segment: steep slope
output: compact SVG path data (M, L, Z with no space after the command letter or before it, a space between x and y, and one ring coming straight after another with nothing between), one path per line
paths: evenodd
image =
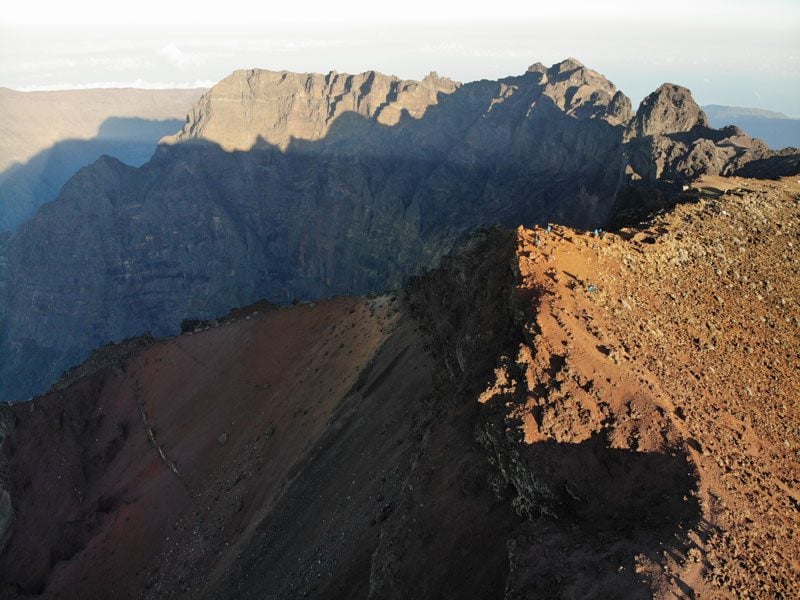
M149 331L156 335L174 334L183 317L207 318L264 297L275 303L399 287L407 277L429 267L477 227L552 222L590 228L667 205L672 191L700 174L730 173L746 164L761 163L757 173L771 175L800 166L800 155L775 157L763 144L736 131L707 129L705 118L686 89L666 84L647 99L632 121L630 101L603 76L570 59L549 67L537 63L520 76L460 85L432 74L421 82L402 81L372 72L357 75L238 71L207 93L192 111L184 129L139 170L105 157L74 176L56 200L3 242L0 259L0 398L15 401L36 393L99 344Z
M386 524L407 518L406 484L432 447L448 469L456 462L440 504L425 514L436 522L467 518L476 526L457 528L430 548L464 555L419 582L433 594L459 596L482 588L490 596L503 587L505 531L520 518L496 500L485 482L488 466L466 425L478 406L461 400L465 388L450 376L433 345L441 342L420 329L434 327L450 335L468 332L476 345L461 352L462 367L490 372L495 353L483 351L501 342L506 331L498 327L508 296L513 236L503 231L474 237L465 255L400 297L344 298L284 308L248 308L233 318L198 327L198 331L165 341L140 340L102 349L93 360L72 373L47 396L1 409L4 428L4 482L17 512L9 542L0 561L5 596L85 597L264 597L298 598L310 594L328 597L386 597L376 590L389 581L371 576L374 550L387 544ZM410 556L403 564L419 573L430 572L424 556ZM486 544L485 551L466 550L477 539ZM43 439L59 440L57 453Z
M92 362L46 396L26 404L23 411L4 411L3 422L10 428L3 447L10 466L10 490L16 514L14 531L0 566L3 581L20 586L24 592L55 597L137 597L153 581L165 556L177 546L193 553L193 564L234 558L270 506L279 499L308 455L314 453L335 412L344 420L357 380L396 325L388 298L333 300L281 310L263 306L253 307L204 331L161 342L143 340L101 350ZM202 548L197 533L202 524Z
M168 341L143 340L105 349L46 396L0 409L3 425L3 482L17 515L0 566L8 597L43 592L47 597L372 598L795 597L800 589L797 552L800 415L796 405L800 275L790 250L800 241L800 186L793 179L777 182L707 179L698 184L695 204L684 204L642 228L597 236L561 227L488 231L469 238L462 251L394 297L346 298L285 308L257 306Z
M42 204L55 198L61 187L78 169L93 162L102 154L110 154L131 165L140 166L151 156L159 139L179 129L188 111L204 90L200 89L161 90L105 89L35 92L20 92L0 87L0 231L13 230Z

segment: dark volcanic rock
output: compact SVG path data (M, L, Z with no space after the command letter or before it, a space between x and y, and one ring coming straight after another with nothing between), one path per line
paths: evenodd
M744 164L735 171L734 175L741 177L768 179L786 176L792 176L800 174L800 149L796 148L786 148L764 158L753 160Z
M625 150L628 161L626 181L619 190L609 226L614 227L646 218L653 212L673 205L682 186L703 175L743 175L755 177L775 177L796 172L800 157L796 149L789 149L776 153L760 140L751 137L737 127L729 126L718 130L710 128L705 114L692 98L688 89L672 84L665 84L645 98L627 130Z
M643 100L627 131L630 181L644 180L647 184L683 184L703 174L719 174L728 175L745 163L771 155L770 149L762 142L748 136L741 130L732 126L717 130L709 128L706 116L686 88L672 84L664 84Z

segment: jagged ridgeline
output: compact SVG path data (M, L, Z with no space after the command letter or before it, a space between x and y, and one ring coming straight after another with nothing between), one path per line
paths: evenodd
M156 335L177 333L182 318L210 318L262 298L278 303L401 286L406 277L434 264L463 237L481 226L557 222L579 227L602 226L638 204L637 189L677 183L703 171L730 172L749 161L770 159L768 147L735 129L711 130L686 89L665 85L644 102L634 120L629 99L601 75L570 59L548 68L538 63L521 76L462 84L432 74L421 81L406 81L376 73L319 75L253 70L236 72L209 91L190 112L182 132L164 142L150 161L137 170L106 156L80 171L65 185L58 199L42 208L13 234L0 238L0 400L15 401L38 392L99 345L149 331Z

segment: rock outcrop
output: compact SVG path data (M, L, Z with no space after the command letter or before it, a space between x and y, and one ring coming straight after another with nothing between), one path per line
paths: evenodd
M665 83L643 100L631 124L632 134L638 137L689 132L698 127L708 127L708 121L706 115L692 97L690 91L686 88L675 84Z
M629 180L635 184L642 182L646 185L683 185L702 175L730 175L749 162L768 158L775 155L766 144L745 134L741 129L731 126L718 130L711 129L705 114L693 99L688 89L672 84L664 84L643 100L635 116L631 121L627 132L629 163Z

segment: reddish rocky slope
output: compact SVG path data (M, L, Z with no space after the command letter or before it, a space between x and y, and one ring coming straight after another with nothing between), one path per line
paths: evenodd
M511 545L509 590L521 597L608 597L625 589L645 597L788 598L800 594L800 493L800 415L796 391L800 382L800 268L795 251L800 238L800 182L707 178L694 183L697 203L682 205L640 229L599 236L564 229L519 231L519 295L531 294L522 343L502 360L493 385L480 399L503 416L487 423L483 436L505 478L516 490L515 503L527 513L537 514L545 503L559 520L536 519L526 525L528 543ZM550 479L543 489L536 476Z
M107 348L46 396L3 409L3 483L16 513L0 566L5 596L94 597L374 598L795 597L800 590L798 535L800 516L797 407L800 276L794 250L800 241L800 185L795 181L705 180L683 205L641 227L598 236L564 228L485 232L470 238L463 251L395 297L345 298L279 309L256 307L239 313L225 324L159 342L148 340Z

